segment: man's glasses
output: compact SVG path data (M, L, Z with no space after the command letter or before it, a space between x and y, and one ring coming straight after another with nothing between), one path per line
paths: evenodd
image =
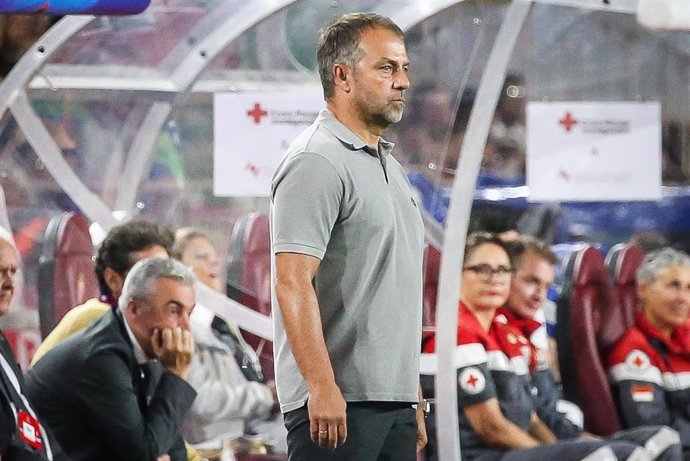
M478 265L467 266L463 268L463 271L470 271L475 273L480 280L490 280L493 275L497 275L501 279L505 279L509 277L514 272L513 268L505 266L499 266L495 268L488 264L476 264Z

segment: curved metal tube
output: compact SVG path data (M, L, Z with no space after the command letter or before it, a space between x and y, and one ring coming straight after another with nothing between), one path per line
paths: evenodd
M114 209L125 211L127 216L132 216L134 212L137 194L141 183L145 175L149 173L155 152L154 147L162 126L167 120L171 110L171 105L167 102L155 102L148 111L130 147L124 168L120 175L120 179Z
M464 257L464 249L470 214L477 179L490 126L512 52L531 4L521 0L512 0L495 41L480 83L463 144L456 175L453 183L440 268L437 310L437 344L438 366L436 381L438 447L440 461L456 461L462 459L460 453L457 397L457 370L453 361L453 356L457 343L459 289L461 281L461 262Z
M62 156L61 150L31 106L23 89L16 96L10 109L27 140L58 184L74 201L90 220L106 224L109 228L117 223L110 209L98 196L88 189Z
M18 94L23 91L31 79L61 45L94 19L94 16L69 16L62 19L42 36L22 57L0 84L0 119L14 101Z
M186 100L195 82L217 55L230 43L251 27L267 17L297 1L298 0L264 1L245 2L243 8L234 12L219 23L216 18L203 20L184 37L185 43L194 42L194 45L180 45L171 51L161 67L171 69L169 78L178 93L168 107L168 114L163 114L155 103L146 116L147 130L139 130L132 145L147 146L148 150L139 148L135 153L138 160L131 161L131 151L128 157L126 169L132 173L126 184L121 182L117 192L116 203L118 208L130 215L135 212L137 192L144 177L148 173L148 169L137 170L128 166L150 165L154 154L153 147L162 127L167 121L170 114ZM214 26L203 39L197 41L196 36L208 25ZM222 2L219 7L209 14L229 12ZM183 49L189 46L187 54L183 54ZM176 64L175 59L181 60Z

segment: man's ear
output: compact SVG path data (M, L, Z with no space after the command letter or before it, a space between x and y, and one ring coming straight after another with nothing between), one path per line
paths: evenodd
M351 71L350 67L344 64L335 64L333 67L333 74L335 86L347 93L350 92L351 88L350 82L351 78Z
M133 316L135 317L139 314L140 307L138 303L134 302L134 300L129 300L127 306L126 310Z
M124 277L110 267L106 267L104 271L104 278L106 283L114 297L118 298L122 290L124 282Z

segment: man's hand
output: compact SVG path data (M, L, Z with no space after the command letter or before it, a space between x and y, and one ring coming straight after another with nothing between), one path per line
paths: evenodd
M602 437L596 435L585 431L583 431L580 436L579 439L584 440L602 440Z
M171 459L168 454L163 454L157 458L157 461L171 461Z
M310 429L312 441L322 448L334 449L344 444L346 440L347 436L346 409L347 405L339 388L335 385L320 387L310 390L310 394L307 407L310 419Z
M427 444L428 440L425 422L425 414L423 408L420 403L416 411L417 427L417 442L416 446L418 452L422 450Z
M173 329L154 330L152 337L152 345L155 355L166 369L180 378L185 379L194 353L194 341L190 331L178 327Z

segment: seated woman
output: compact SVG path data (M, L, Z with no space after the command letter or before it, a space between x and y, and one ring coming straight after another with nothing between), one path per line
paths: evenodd
M494 234L476 233L467 237L459 311L458 342L455 358L458 368L458 398L461 448L463 461L575 460L632 459L654 459L655 455L634 443L618 440L583 439L559 441L537 415L531 389L529 366L533 356L528 340L517 330L507 324L502 316L495 315L497 309L505 304L508 297L513 268L504 242ZM666 459L680 459L677 445L659 450ZM433 337L425 346L426 353L435 351L435 342Z
M685 456L690 457L690 326L688 319L690 312L690 257L685 253L669 248L664 248L646 255L638 270L637 275L639 306L634 325L614 345L608 356L609 377L614 386L623 423L627 428L646 424L666 424L678 431Z
M211 309L197 302L190 319L191 330L196 343L196 352L190 366L188 380L198 394L183 430L186 439L193 443L213 447L225 440L233 440L239 444L238 438L254 435L252 443L267 442L281 452L286 451L285 441L285 430L277 406L274 382L265 382L257 356L241 335L238 327L227 323L215 315ZM222 292L223 284L220 277L221 263L213 244L207 235L193 228L183 228L176 232L172 255L193 269L199 281L213 289Z

